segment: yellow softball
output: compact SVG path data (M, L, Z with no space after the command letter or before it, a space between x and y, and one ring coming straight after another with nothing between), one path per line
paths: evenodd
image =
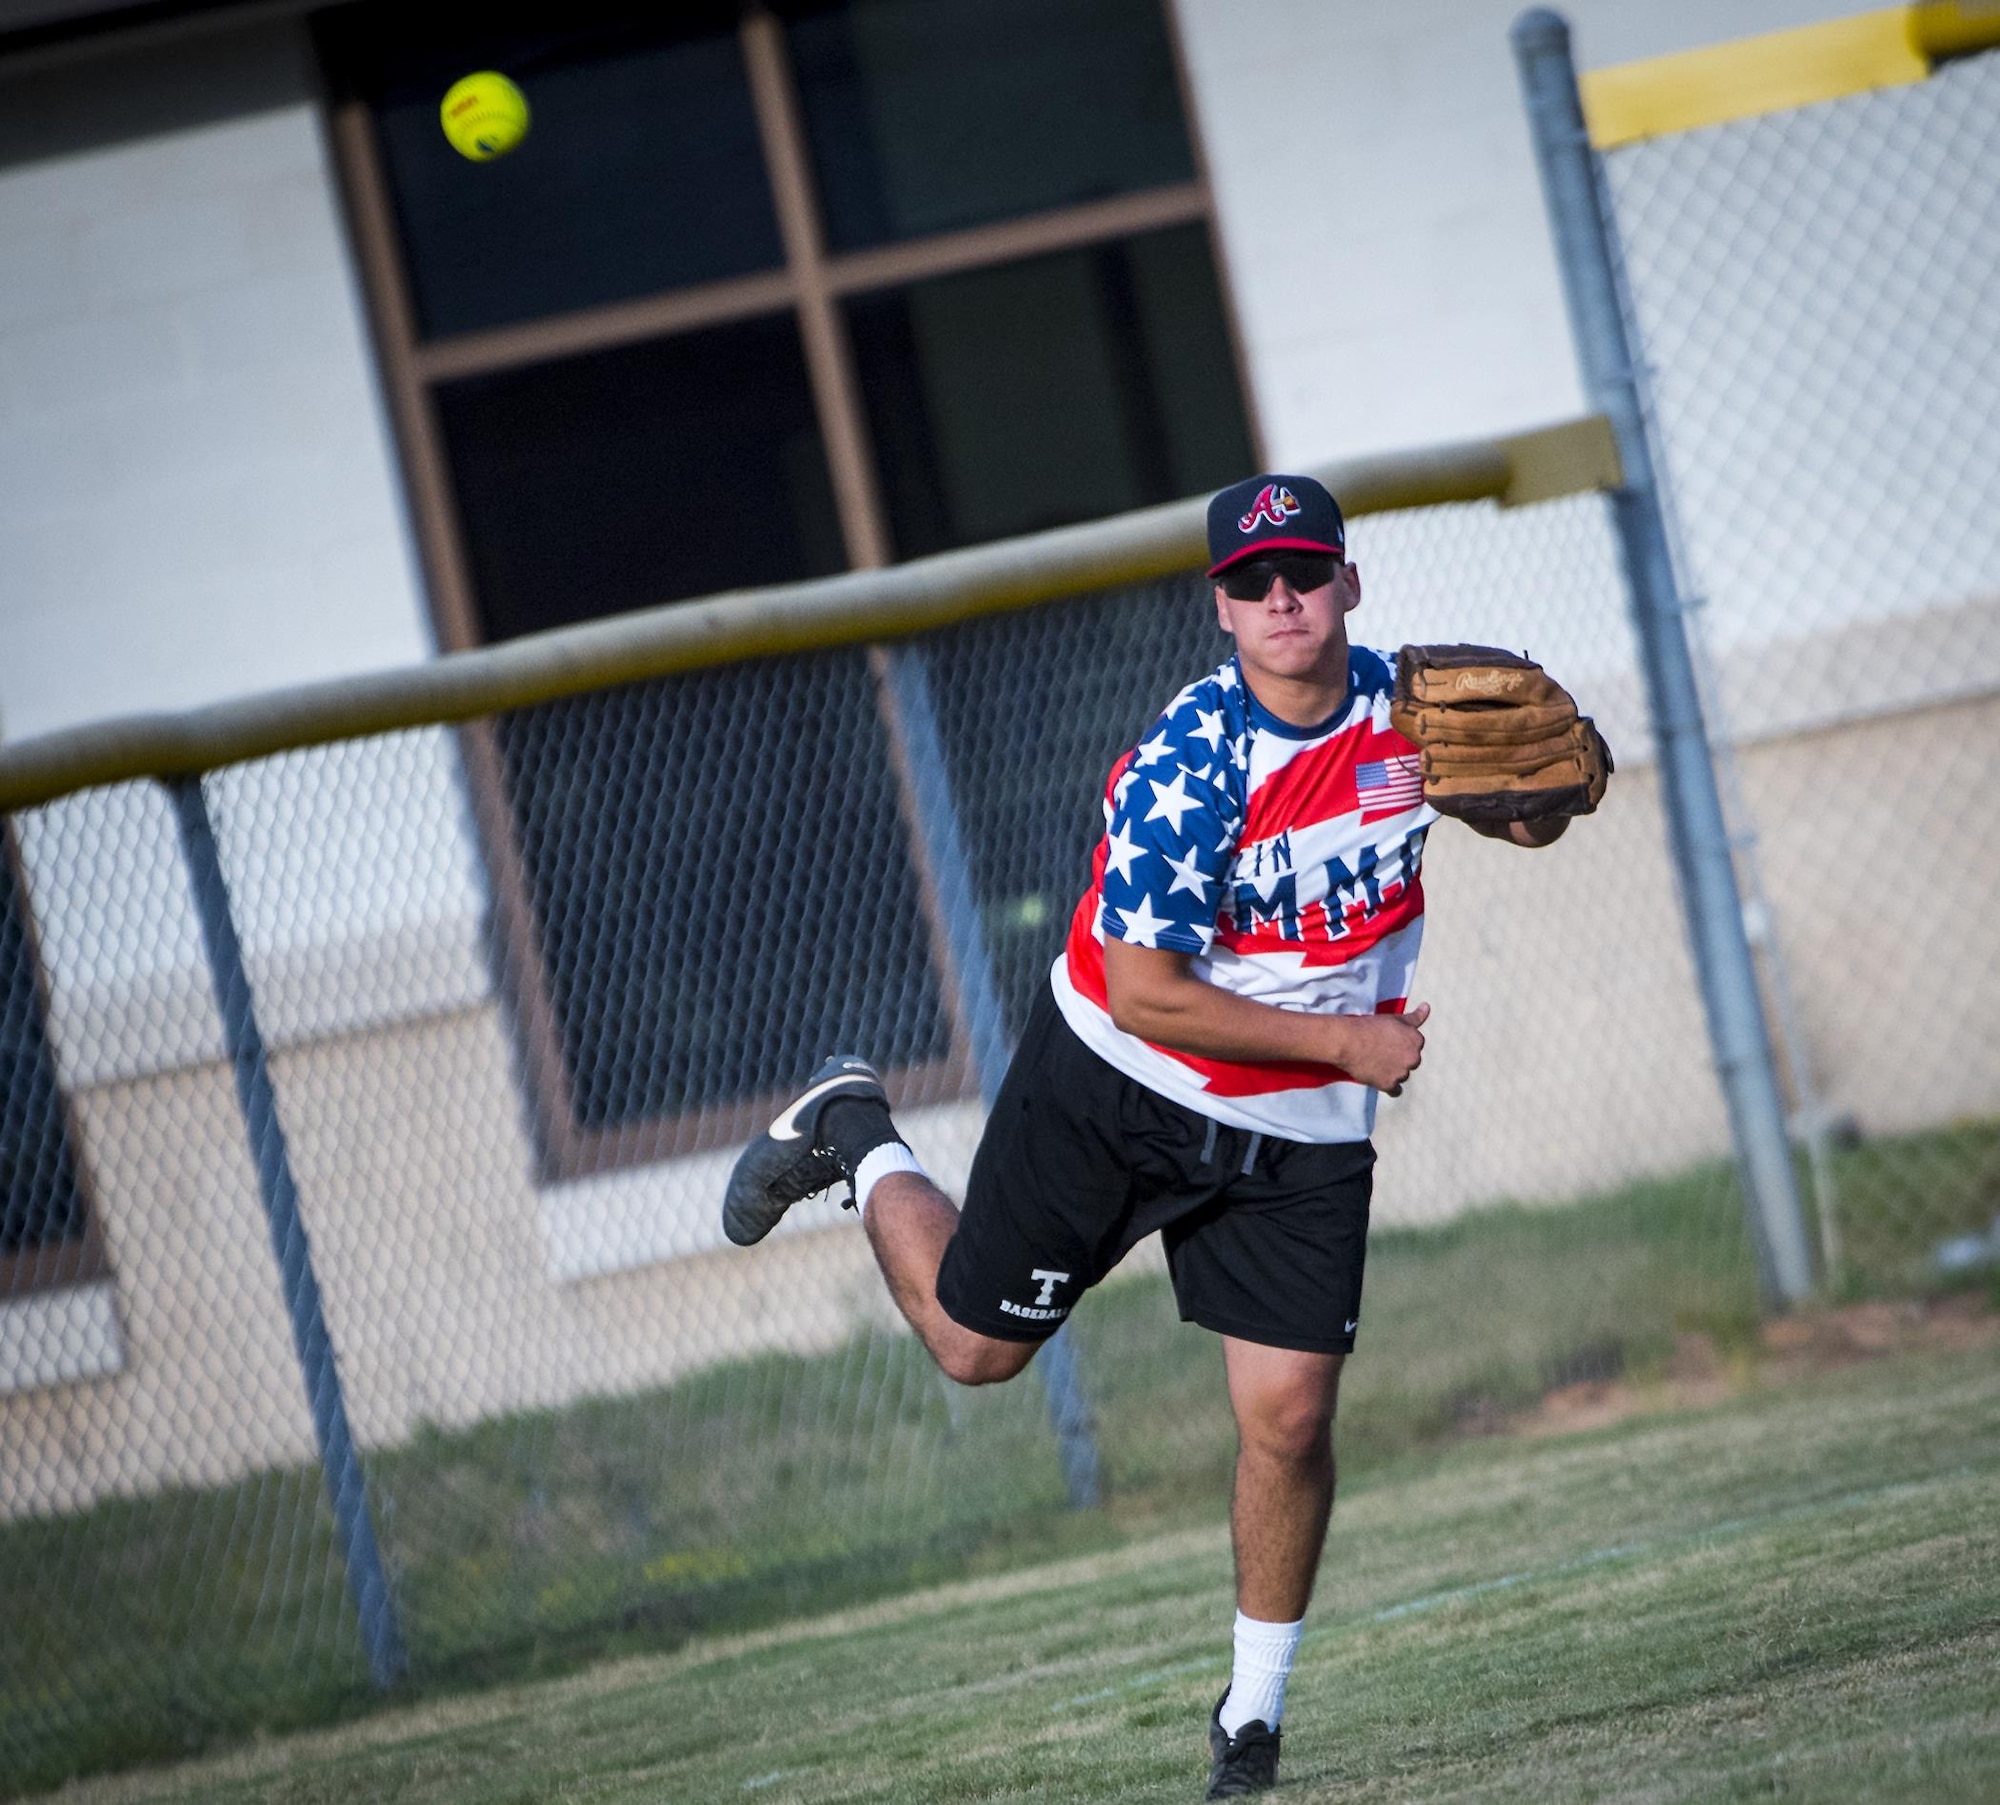
M487 161L514 149L527 133L530 118L528 104L520 89L507 76L491 70L468 74L453 84L444 96L439 112L443 131L453 148L470 160Z

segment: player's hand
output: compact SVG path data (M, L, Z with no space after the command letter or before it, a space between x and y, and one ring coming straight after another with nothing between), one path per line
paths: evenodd
M1422 1002L1402 1015L1390 1014L1345 1018L1352 1042L1339 1062L1352 1077L1391 1096L1399 1095L1407 1079L1420 1066L1425 1042L1421 1030L1430 1013L1430 1005Z

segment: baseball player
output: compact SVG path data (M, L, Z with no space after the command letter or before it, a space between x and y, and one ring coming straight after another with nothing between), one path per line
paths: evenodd
M1483 647L1404 648L1399 656L1350 645L1346 619L1362 599L1338 504L1310 477L1269 474L1221 491L1207 511L1214 605L1235 655L1181 692L1111 772L1091 880L987 1122L960 1210L930 1179L893 1124L882 1084L863 1058L836 1054L736 1163L723 1204L724 1231L740 1245L761 1240L794 1202L845 1181L896 1303L947 1376L970 1385L1016 1376L1090 1288L1144 1235L1160 1232L1181 1317L1221 1334L1239 1448L1231 1511L1238 1595L1232 1679L1209 1719L1211 1800L1275 1785L1284 1699L1335 1491L1332 1425L1341 1370L1359 1329L1377 1097L1397 1094L1422 1061L1428 1004L1409 1004L1423 921L1422 848L1442 808L1520 846L1545 846L1598 800L1610 764L1593 729L1535 665Z

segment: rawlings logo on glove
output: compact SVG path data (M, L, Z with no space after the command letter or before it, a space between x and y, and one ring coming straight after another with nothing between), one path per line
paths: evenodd
M1479 826L1590 814L1602 798L1614 767L1610 750L1590 719L1579 715L1570 694L1533 661L1500 648L1462 645L1405 646L1400 650L1391 724L1420 749L1426 800L1441 813Z

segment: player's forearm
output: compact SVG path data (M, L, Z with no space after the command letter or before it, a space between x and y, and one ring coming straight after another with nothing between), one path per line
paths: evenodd
M1369 1018L1310 1014L1281 1008L1234 994L1191 975L1133 991L1111 986L1111 1014L1118 1027L1157 1045L1203 1057L1247 1062L1302 1061L1344 1066L1353 1042L1355 1021Z

